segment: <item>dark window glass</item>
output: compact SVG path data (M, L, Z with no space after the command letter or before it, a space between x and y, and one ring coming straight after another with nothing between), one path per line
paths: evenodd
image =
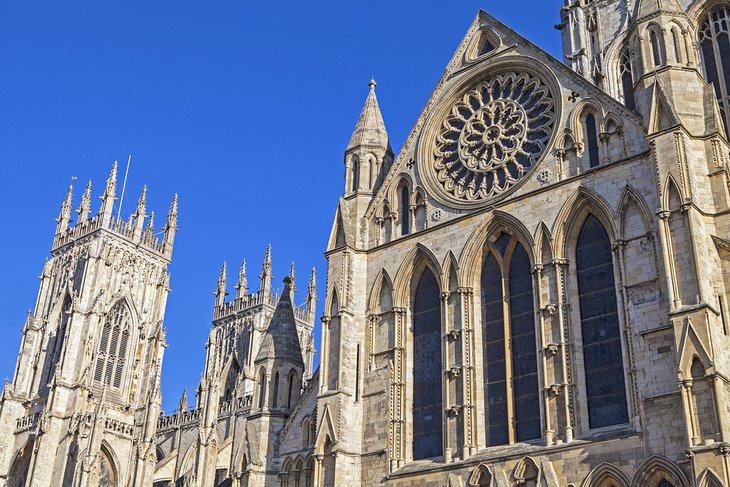
M401 190L401 234L406 235L410 233L410 200L408 187L404 186Z
M265 393L266 383L265 385L266 377L264 372L263 369L260 373L259 378L259 402L258 407L262 409L265 403Z
M598 220L591 215L585 221L579 235L576 251L576 260L586 385L590 429L613 425L627 423L628 419L621 344L620 326L619 326L611 247L607 233Z
M661 66L661 54L658 37L655 31L653 29L650 33L650 42L652 51L654 66Z
M518 244L512 256L509 269L509 293L513 390L514 395L515 437L518 442L541 437L540 402L538 387L536 337L531 267L528 255L522 246Z
M492 44L486 36L482 39L481 43L479 53L480 56L492 51L495 49L493 44Z
M589 165L591 168L599 166L599 149L595 116L592 114L588 114L585 121L586 129L587 148L589 157Z
M352 192L357 192L359 189L360 170L360 166L359 159L353 157L352 162Z
M272 407L277 407L278 405L278 400L279 378L279 374L280 373L276 372L274 379L272 395L271 403Z
M726 6L721 5L712 10L703 20L700 26L698 38L706 81L713 85L720 107L720 111L727 134L728 108L728 99L730 99L730 41L728 29L728 19L730 12Z
M628 49L624 49L620 58L620 73L625 106L631 110L635 110L635 102L633 90L633 79L630 58Z
M509 443L508 426L508 420L506 370L503 289L502 272L496 258L490 253L487 258L484 265L481 278L483 311L482 319L483 327L483 337L484 383L487 446L503 445Z
M442 388L441 321L440 291L436 278L430 270L426 269L417 287L413 308L414 363L413 406L413 456L414 460L442 456Z

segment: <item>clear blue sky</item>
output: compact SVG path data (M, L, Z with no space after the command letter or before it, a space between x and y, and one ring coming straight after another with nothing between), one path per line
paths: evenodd
M26 312L34 305L43 262L50 249L60 204L72 176L77 176L75 209L86 181L93 179L95 211L112 161L134 155L122 214L130 215L142 184L149 185L148 209L156 210L161 224L173 193L180 193L180 215L166 319L169 346L165 356L162 381L164 409L174 409L183 388L194 389L203 369L205 341L211 325L213 293L222 260L228 260L231 282L242 258L248 259L250 283L255 284L267 242L272 244L277 286L294 259L299 279L298 301L303 301L309 269L316 265L320 284L325 282L324 251L343 178L342 155L365 99L371 75L378 81L377 93L394 150L398 150L478 9L484 9L556 56L560 53L559 31L554 30L562 0L462 1L429 0L276 2L228 1L207 2L173 1L137 2L1 2L0 17L0 206L5 212L0 249L0 379L12 376Z

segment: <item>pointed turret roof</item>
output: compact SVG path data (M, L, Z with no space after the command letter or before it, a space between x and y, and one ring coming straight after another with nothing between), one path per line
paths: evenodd
M637 0L634 9L634 19L637 21L653 14L660 12L684 13L684 11L679 4L677 0Z
M363 108L358 120L354 131L347 147L347 151L354 149L361 146L377 146L391 151L388 136L375 92L375 87L377 83L372 78L369 83L370 89Z
M288 276L283 279L284 288L273 316L267 330L256 358L256 362L263 361L269 359L286 362L292 365L304 366L291 297L291 280Z

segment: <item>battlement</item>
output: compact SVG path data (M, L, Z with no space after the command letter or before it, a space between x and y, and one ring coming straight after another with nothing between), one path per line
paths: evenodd
M261 290L254 293L244 295L233 300L214 307L214 322L252 309L263 305L271 307L273 310L277 306L280 296L266 290ZM294 307L294 313L296 320L309 323L313 326L310 310L307 304Z

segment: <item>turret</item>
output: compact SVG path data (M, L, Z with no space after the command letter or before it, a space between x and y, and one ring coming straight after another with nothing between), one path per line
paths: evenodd
M291 295L290 298L293 303L295 301L294 296L295 292L296 294L295 279L296 281L295 274L295 265L293 261L290 265L290 268L288 276L291 282L290 287L290 291Z
M147 187L148 186L144 185L140 196L138 200L137 206L134 214L132 218L134 226L134 239L138 241L141 237L144 226L144 221L146 217L146 203Z
M245 297L248 293L248 288L246 270L246 262L245 258L242 262L241 267L239 272L238 281L236 285L236 300Z
M178 195L175 194L171 203L164 230L164 235L162 245L163 252L169 256L171 255L177 230L178 200Z
M61 206L61 210L59 216L56 220L57 224L56 235L57 235L67 230L71 219L70 219L72 207L72 201L73 187L71 184L68 189L65 197Z
M221 269L215 294L215 307L219 307L223 305L225 301L225 297L227 294L226 289L227 269L226 262L224 261Z
M373 194L380 185L393 160L393 153L375 92L376 82L372 79L369 83L370 89L363 108L345 152L345 197L349 197L359 194Z
M259 277L260 279L260 291L271 291L272 270L271 245L269 244L266 251L265 257L262 268L262 272Z

